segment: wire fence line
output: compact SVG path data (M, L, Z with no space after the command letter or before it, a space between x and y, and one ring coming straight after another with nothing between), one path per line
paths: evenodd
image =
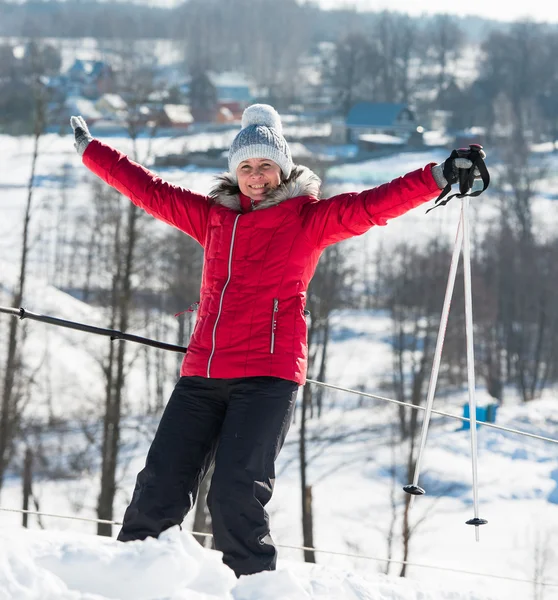
M74 520L93 523L116 525L120 526L123 523L117 521L93 518L81 517L73 515L64 515L53 513L23 509L0 507L0 512L8 512L25 514L30 515L42 516L63 519L70 520Z
M558 588L558 581L541 581L532 579L515 577L455 568L422 563L417 563L389 558L377 557L368 555L321 549L313 547L282 544L276 543L275 545L280 548L304 551L312 551L318 553L344 557L405 565L412 567L426 568L436 570L440 570L467 575L471 575L503 580L532 584L536 584L547 587L554 587ZM96 523L108 524L120 526L123 522L90 518L65 515L20 509L0 507L0 512L26 513L24 514L37 515L56 518ZM185 530L188 534L210 538L213 537L212 533Z
M335 385L311 379L306 379L308 383L331 389L365 397L384 401L416 410L422 411L426 410L424 406L398 400L362 391ZM497 430L550 443L558 444L558 439L548 437L512 428L505 427L497 424L483 421L477 419L475 423ZM70 427L54 428L54 433L83 433L84 427L92 427L100 425L102 421L85 424L83 427ZM464 422L471 422L470 418L459 415L438 410L432 408L431 412L440 416L451 418Z
M21 319L27 318L38 321L100 335L109 336L113 340L131 341L165 350L170 350L182 353L187 352L187 347L178 346L111 329L107 329L45 315L37 314L27 310L22 307L18 308L0 306L0 313L5 313ZM426 407L360 391L315 380L307 379L306 381L313 384L349 393L381 400L418 410L426 411ZM499 430L540 440L558 444L558 440L519 430L504 427L475 419L476 423ZM462 421L471 422L470 418L431 409L430 412L443 416L458 419Z
M373 394L366 392L338 386L315 380L307 379L307 382L317 385L336 390L384 401L414 409L424 411L426 410L424 406L401 401ZM558 444L558 439L556 439L528 432L506 427L483 421L477 419L476 424L485 426L502 431L547 442ZM462 416L433 409L431 412L441 416L452 418L465 422L471 422L472 419Z

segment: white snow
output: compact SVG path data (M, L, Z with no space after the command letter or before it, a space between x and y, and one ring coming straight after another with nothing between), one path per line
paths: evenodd
M434 584L373 574L357 574L344 570L286 561L274 572L266 572L237 579L229 568L222 563L220 553L201 547L190 534L175 527L163 533L158 540L148 539L142 542L121 543L111 539L69 532L33 531L11 528L0 529L0 600L215 600L389 600L482 600L490 597L478 593L438 586Z
M272 532L281 552L277 571L236 579L214 550L201 547L191 535L192 514L184 521L184 530L171 529L159 539L123 544L112 538L97 537L95 523L42 516L43 531L35 515L29 515L29 530L21 527L20 509L22 490L18 473L9 475L1 492L0 509L0 600L326 600L558 600L558 444L483 427L478 430L480 516L490 522L479 530L480 541L465 521L473 517L470 437L459 421L434 416L426 446L420 483L428 493L415 501L411 516L415 523L424 517L412 539L406 578L398 578L402 553L396 541L389 576L384 575L389 554L386 539L392 516L391 493L401 502L402 473L394 484L390 472L393 454L401 465L406 448L390 445L390 425L395 421L397 408L386 402L336 391L328 393L323 416L310 420L310 434L325 436L352 432L342 444L315 443L308 473L313 488L316 565L302 562L296 425L292 428L278 463L276 491L270 506ZM102 384L97 357L107 343L103 338L26 320L25 352L30 372L49 373L49 410L54 416L77 417L92 403L102 399ZM388 340L391 326L386 313L344 310L335 314L327 382L384 396L381 385L391 367ZM0 137L0 305L6 305L18 272L19 246L32 147L30 138ZM87 173L73 147L71 136L47 135L42 141L32 219L32 239L47 244L55 228L51 209L60 199L62 165L68 167L68 212L78 211L90 198ZM381 246L387 252L403 238L418 243L430 235L455 237L459 205L452 203L427 215L422 207L347 244L358 257ZM45 271L43 246L34 244L31 251L30 272L23 302L25 309L104 327L99 311L53 288ZM78 479L60 481L38 477L33 488L43 512L94 520L99 478L95 471ZM329 193L368 187L444 157L438 152L404 153L384 159L330 170ZM556 390L548 390L542 398L523 406L510 389L498 414L497 425L558 439ZM145 436L128 437L115 505L116 520L121 520L137 471L142 468L155 421L144 420ZM554 235L558 222L555 199L558 183L550 178L538 195L534 214L541 234ZM191 169L165 169L163 177L204 193L209 190L215 172ZM472 203L473 232L495 215L498 197L490 191ZM435 399L435 408L460 416L468 394L464 391L451 395L443 394ZM141 404L145 378L140 361L135 362L127 386L129 395ZM185 139L156 138L153 145L170 153L184 144ZM79 448L80 433L64 437L64 456ZM214 145L216 135L187 139L200 147ZM47 416L47 403L43 400L29 407L39 417ZM105 139L126 152L130 143L120 138ZM489 402L486 392L478 382L477 403ZM139 140L140 155L148 156L148 140ZM0 332L3 336L10 316L0 315ZM536 597L534 580L548 582ZM549 173L556 171L556 158L549 156Z

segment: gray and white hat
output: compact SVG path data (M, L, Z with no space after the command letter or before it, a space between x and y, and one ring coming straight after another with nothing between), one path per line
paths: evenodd
M228 156L229 172L236 180L236 169L242 161L253 158L265 158L271 160L277 164L286 178L290 176L293 165L289 147L282 133L282 126L280 116L274 108L265 104L255 104L246 108L242 116L241 131L237 134L230 147Z

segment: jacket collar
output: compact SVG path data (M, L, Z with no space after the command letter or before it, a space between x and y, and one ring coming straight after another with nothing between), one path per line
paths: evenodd
M268 194L264 200L256 205L252 210L259 210L276 205L288 199L303 196L309 196L319 199L321 182L318 176L305 166L295 166L289 178ZM217 177L217 183L208 196L216 203L231 209L237 212L241 212L240 190L237 183L230 173L225 173Z

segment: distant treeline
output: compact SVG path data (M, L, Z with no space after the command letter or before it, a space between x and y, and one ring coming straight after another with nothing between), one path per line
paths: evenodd
M8 2L0 2L0 35L8 36L70 38L94 37L149 38L164 38L174 34L172 26L172 10L127 3L70 2L40 2L32 1L20 4Z
M558 28L554 25L536 23L528 19L507 24L476 20L467 20L444 14L418 18L395 12L360 13L355 10L326 11L310 3L301 4L295 0L189 0L173 9L125 3L69 2L0 3L0 101L0 125L18 132L20 124L31 125L36 90L50 77L47 103L63 106L67 95L77 93L56 79L61 70L61 45L52 40L96 41L115 76L111 90L136 106L148 102L151 91L165 87L176 103L186 101L194 108L210 105L212 90L206 84L191 87L188 98L180 98L180 91L168 78L156 76L155 67L162 59L151 39L171 41L176 70L196 83L207 81L209 72L238 71L251 78L258 95L283 111L295 106L318 112L334 111L344 117L358 101L411 104L425 128L458 131L475 127L484 131L482 143L524 148L525 144L558 141ZM95 98L96 89L82 95Z
M94 0L42 1L33 0L22 3L0 1L0 36L71 38L91 37L95 38L154 39L182 39L185 34L185 24L191 12L198 12L200 3L195 0L191 0L173 8L154 7L130 2L98 2ZM351 9L321 10L318 5L299 6L300 11L305 13L309 39L313 41L333 41L345 32L352 22L358 21L359 28L365 29L376 21L379 13L357 13ZM493 28L496 23L475 17L465 17L458 20L473 42L482 38L488 25ZM206 0L205 5L221 6L227 14L233 6L240 16L246 15L247 6L230 0ZM252 8L259 4L265 9L268 0L251 0ZM430 17L416 17L417 23L423 22ZM291 0L285 3L298 5Z

